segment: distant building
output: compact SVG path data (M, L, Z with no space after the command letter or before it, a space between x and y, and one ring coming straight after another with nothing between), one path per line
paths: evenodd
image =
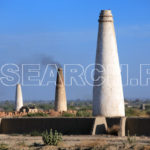
M37 113L38 111L38 109L34 106L23 106L22 108L21 106L20 112L29 113Z
M128 102L124 102L125 106L128 106Z
M145 104L141 104L140 108L141 110L145 110Z

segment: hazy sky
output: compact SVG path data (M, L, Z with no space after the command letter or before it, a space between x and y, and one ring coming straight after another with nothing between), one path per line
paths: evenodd
M118 45L118 49L120 64L128 64L129 72L129 78L138 79L139 84L140 64L150 64L150 0L107 0L0 0L0 65L2 66L7 63L14 63L19 65L23 63L37 63L42 64L44 59L52 59L48 62L59 62L63 67L63 64L80 64L85 67L90 64L94 64L95 60L96 47L98 27L98 20L99 14L102 9L111 9L114 17L114 21ZM54 85L50 84L47 86L22 86L24 99L29 100L37 100L44 99L42 100L54 99L55 91ZM150 85L144 87L139 85L135 86L137 80L133 80L133 85L124 86L124 96L128 98L150 98ZM92 86L86 85L81 87L74 85L66 88L66 91L68 99L91 99L92 95ZM11 87L4 86L0 82L0 99L2 100L9 99L14 100L15 90L15 86ZM45 68L44 64L41 68L41 72L44 72ZM86 77L89 78L89 73ZM123 80L125 80L123 74Z

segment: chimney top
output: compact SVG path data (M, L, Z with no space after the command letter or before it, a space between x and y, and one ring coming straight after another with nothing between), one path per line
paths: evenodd
M62 68L58 68L58 71L62 71L63 69Z
M101 10L100 16L101 15L112 15L111 10Z
M99 20L97 21L102 22L113 22L113 17L111 11L112 10L101 10L100 17L99 15Z

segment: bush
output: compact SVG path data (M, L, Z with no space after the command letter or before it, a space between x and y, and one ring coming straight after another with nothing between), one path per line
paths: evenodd
M57 132L56 130L55 130L54 134L51 128L49 133L47 130L42 134L42 139L45 145L52 145L57 146L60 141L62 141L62 134Z
M63 112L62 115L62 117L75 117L75 114L70 113L66 112Z
M48 114L40 112L36 113L29 113L23 117L47 117L48 115Z
M113 135L118 135L119 129L120 131L120 126L118 125L113 125L112 127L107 129L107 133Z
M79 110L78 112L77 110L76 116L79 117L88 117L92 116L92 113L90 111L84 110Z
M130 136L129 132L128 130L127 142L130 144L135 144L136 142L136 135L134 136Z

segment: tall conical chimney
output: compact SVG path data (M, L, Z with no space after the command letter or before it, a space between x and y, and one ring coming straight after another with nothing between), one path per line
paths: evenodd
M58 68L57 77L56 87L55 96L55 111L60 111L58 112L67 111L67 103L66 96L65 87L64 83L63 70L62 68Z
M95 71L94 79L93 94L93 115L95 116L99 115L109 117L120 116L124 116L125 114L124 104L124 100L122 84L121 74L120 70L118 54L117 50L117 46L114 27L112 14L110 10L102 10L100 14L99 21L99 27L97 45Z
M20 109L23 105L23 99L22 94L21 85L19 84L17 84L16 89L16 100L15 104L16 106L15 110L17 111L21 110Z

